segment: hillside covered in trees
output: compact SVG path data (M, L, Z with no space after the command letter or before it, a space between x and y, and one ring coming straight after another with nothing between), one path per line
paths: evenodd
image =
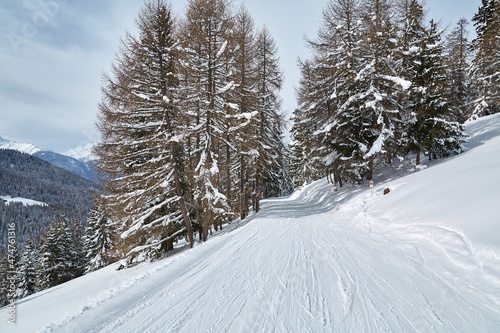
M405 161L409 164L419 165L424 157L430 160L461 152L461 146L465 139L462 123L468 119L499 112L500 53L498 40L499 12L499 1L486 0L473 19L477 37L471 43L467 38L467 19L461 19L453 29L446 34L433 20L427 21L422 0L330 0L323 13L323 22L317 37L308 41L313 56L300 62L302 76L298 91L299 108L294 112L291 149L293 158L291 170L295 187L329 175L339 187L346 181L357 183L373 179L375 170L400 164Z
M6 196L24 198L38 201L46 204L45 206L35 205L25 205L21 203L8 203L0 199L0 235L1 239L7 239L7 223L15 223L17 227L17 241L22 247L27 239L34 241L57 216L64 215L85 220L88 212L92 205L93 197L99 189L98 185L63 169L54 166L34 156L13 150L0 150L0 196ZM6 243L2 242L0 246L0 252L5 249Z
M7 272L17 269L16 283L18 287L16 295L11 295L10 299L18 299L37 291L83 274L83 267L78 267L78 261L83 261L85 255L82 250L76 251L78 244L82 243L83 227L86 222L89 211L93 205L94 197L100 190L97 184L51 164L35 156L14 150L0 149L0 197L0 239L5 240L0 243L0 307L8 303L7 290ZM13 237L8 237L8 232L13 232L15 236L15 244L7 242ZM57 273L47 273L43 267L54 269ZM45 256L58 256L59 263ZM55 247L59 247L63 251L57 252ZM10 268L7 263L16 263Z

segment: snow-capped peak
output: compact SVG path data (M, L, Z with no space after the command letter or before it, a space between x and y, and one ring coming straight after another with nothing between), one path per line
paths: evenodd
M40 151L41 151L41 149L31 144L27 143L20 143L2 138L1 136L0 139L0 149L10 149L15 150L32 155Z
M78 160L86 162L91 161L96 159L95 155L93 154L92 150L95 144L96 143L88 143L88 144L76 147L67 151L62 153L64 155L72 157Z

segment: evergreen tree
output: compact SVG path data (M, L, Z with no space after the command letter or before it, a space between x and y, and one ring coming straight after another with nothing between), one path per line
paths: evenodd
M323 23L316 39L308 42L313 54L312 59L300 63L302 75L298 91L298 108L293 114L292 141L292 169L295 186L325 175L341 187L343 179L356 183L366 179L372 179L374 170L379 167L392 165L395 156L400 159L410 152L417 153L418 164L421 151L429 152L431 159L459 151L464 134L460 125L455 121L459 115L451 111L452 104L445 98L451 94L447 89L441 36L434 23L428 28L424 23L424 9L419 0L400 0L393 2L385 0L331 0L323 13ZM466 95L459 103L465 107ZM466 64L462 61L461 74Z
M360 178L372 179L374 168L378 165L384 165L391 162L399 144L401 129L400 98L407 86L405 78L401 78L396 60L397 47L397 39L396 26L392 20L392 14L389 1L384 0L371 0L363 10L362 21L362 36L359 42L360 46L359 63L355 80L357 84L353 92L354 102L351 109L356 136L353 137L357 146L353 152L354 174Z
M321 177L320 174L321 167L318 161L318 155L315 150L318 144L312 134L320 123L313 119L315 110L315 78L312 61L307 60L298 62L301 73L297 94L298 108L294 111L291 119L292 125L290 132L291 136L291 141L289 145L291 152L291 171L292 181L294 188L298 188Z
M38 254L36 249L32 241L28 240L24 246L24 250L19 262L18 267L18 281L16 293L16 298L19 299L29 296L37 291L36 281L37 277L37 268Z
M475 55L471 67L470 74L477 90L477 97L474 103L475 107L473 112L476 117L500 112L500 45L498 36L498 32L500 28L500 2L496 0L483 0L482 6L479 8L478 12L473 18L477 36L473 43Z
M415 21L410 38L410 48L407 52L410 56L410 78L412 82L408 105L411 111L410 118L407 122L406 136L409 149L416 153L416 165L420 164L420 155L422 151L427 152L430 159L448 155L453 152L459 152L465 135L460 124L453 119L453 115L445 93L446 81L445 70L443 62L443 47L437 26L432 20L428 28L422 25L423 11L418 1L414 0L413 4L415 9Z
M447 71L446 94L454 114L454 118L460 123L465 122L470 116L472 111L471 106L472 92L468 70L470 65L471 46L467 38L468 34L467 27L468 23L466 19L462 18L458 22L455 28L448 35L446 39L445 64Z
M85 230L81 223L81 219L77 217L73 217L70 229L72 241L72 249L73 253L72 260L72 269L74 273L74 277L78 277L83 275L85 271L86 262L86 258L83 244L85 236Z
M357 0L336 0L330 2L323 13L323 25L319 30L317 41L309 41L310 46L314 52L314 58L307 75L309 88L307 114L305 122L313 134L313 140L316 144L315 150L308 153L318 159L317 164L323 164L321 176L333 176L333 182L342 187L342 178L347 178L353 181L359 180L353 159L358 146L355 139L358 134L352 125L356 123L354 110L357 97L355 95L358 84L356 80L360 57L360 41L362 32L361 19L361 2Z
M115 245L116 233L117 233L115 225L101 208L97 207L89 212L88 221L88 226L86 230L86 235L84 243L84 248L86 252L87 261L85 269L87 273L106 266L113 261L113 257L110 252Z
M105 77L98 124L102 135L102 143L96 148L99 170L105 175L106 205L121 226L124 253L131 259L143 252L153 257L170 247L173 239L181 231L186 233L191 247L193 243L193 235L185 197L183 166L186 157L184 147L180 144L189 134L186 124L188 116L180 106L182 93L179 87L179 78L177 70L180 65L178 54L182 51L175 36L175 26L170 7L160 0L153 0L146 3L137 20L138 37L127 34L123 41L121 52L112 69L114 78Z
M74 253L72 246L72 235L68 225L67 217L62 216L52 223L42 237L40 245L40 255L38 261L38 268L37 287L41 290L46 289L73 279L75 275L73 263Z
M282 87L283 77L280 67L276 44L271 35L268 29L265 27L260 30L257 39L257 86L258 94L256 103L258 115L257 133L254 133L256 140L256 148L258 155L255 167L255 183L256 187L260 187L265 196L269 197L282 195L284 191L281 187L280 183L284 175L280 172L285 168L284 161L285 161L284 154L286 154L282 138L284 127L284 116L281 112L281 101L279 94Z
M292 139L289 145L291 152L290 172L291 174L293 188L297 189L315 180L315 171L311 166L310 160L313 160L312 156L307 153L311 147L309 146L311 142L310 135L307 130L310 127L302 121L303 111L296 109L291 119L292 123L291 134Z
M11 287L13 277L11 272L13 271L11 266L15 263L10 264L10 259L9 259L7 251L2 251L4 252L0 252L0 307L8 305L13 298Z

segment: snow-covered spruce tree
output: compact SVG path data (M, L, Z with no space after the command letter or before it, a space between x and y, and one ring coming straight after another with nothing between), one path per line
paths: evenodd
M16 296L13 289L16 285L16 274L12 273L15 271L15 265L17 261L17 249L10 248L0 253L0 307L7 305L11 302L16 300Z
M444 59L447 73L446 94L455 118L459 123L463 123L471 116L472 92L468 70L470 66L471 46L468 40L468 33L467 28L468 22L464 17L458 21L456 26L446 37L446 41Z
M85 230L79 217L73 217L70 227L72 238L72 247L74 254L72 262L75 277L82 276L85 272L85 267L87 262L86 255L84 248L84 244Z
M474 102L474 109L473 114L475 117L492 114L500 112L500 39L498 31L500 30L500 2L497 0L483 0L482 5L474 17L473 20L477 36L473 43L474 53L474 57L470 71L471 77L477 91L477 96Z
M426 95L426 89L421 87L423 77L420 77L422 69L417 69L421 62L421 54L423 50L422 45L425 45L426 35L425 17L423 5L418 0L401 0L401 11L399 19L401 25L400 30L398 59L401 63L402 75L413 81L410 92L402 101L402 108L404 111L402 115L402 119L405 124L405 129L403 133L403 145L404 153L417 152L417 164L420 164L420 153L422 136L419 130L416 117L416 111L419 107L418 104L422 101L423 95Z
M183 62L186 69L184 82L189 89L185 105L192 116L190 143L194 160L190 185L193 189L193 201L195 208L193 212L201 228L200 235L203 240L207 239L210 226L227 218L232 214L225 192L227 188L221 181L221 171L225 167L220 163L224 158L223 154L228 143L226 139L230 126L235 124L231 116L237 112L238 105L234 103L234 90L235 84L231 77L234 64L233 54L234 45L230 45L233 25L233 15L226 0L189 0L181 34L184 50Z
M400 96L408 86L408 82L403 78L399 77L398 65L396 61L397 40L396 27L392 21L389 1L384 0L369 0L362 6L361 23L359 38L356 42L359 48L355 54L355 67L356 73L353 86L349 91L350 95L342 107L346 112L342 114L348 118L339 117L337 121L341 123L350 122L347 134L350 136L344 144L350 143L351 152L349 158L350 178L356 181L360 181L364 179L372 179L374 167L390 163L396 152L401 131Z
M40 291L68 281L75 277L75 273L73 269L74 251L72 245L72 234L68 224L68 220L64 215L51 223L41 238L39 251L38 266L37 286Z
M285 150L282 136L285 124L284 115L281 110L281 100L279 94L282 87L283 79L283 75L280 68L279 59L277 55L277 46L268 29L265 27L258 32L256 50L257 48L257 82L256 82L258 94L256 103L257 111L257 125L256 132L254 133L258 155L255 167L255 180L256 186L260 186L264 195L269 197L274 196L279 196L284 194L284 190L281 186L281 181L284 176L281 171L285 168Z
M406 107L410 113L405 114L405 121L406 127L404 140L409 151L416 154L416 165L420 164L421 152L429 153L429 158L437 158L437 156L446 156L455 151L459 151L464 135L461 125L453 119L453 115L446 97L446 74L443 59L443 44L441 40L441 34L437 29L437 25L431 20L429 28L423 24L424 14L423 8L418 0L411 0L407 29L403 33L407 47L404 51L404 67L405 73L411 81L412 85L406 100Z
M299 108L302 112L301 121L304 126L311 126L315 129L309 139L314 142L311 156L320 160L325 171L322 175L333 176L333 181L341 185L343 179L356 183L372 177L374 168L378 165L391 163L392 156L396 155L402 133L401 110L401 97L409 84L405 79L400 77L399 65L396 60L397 40L396 28L392 21L392 13L388 2L384 0L331 0L323 13L323 23L316 39L308 42L313 52L313 59L303 66L301 86L299 90Z
M105 76L102 100L99 107L98 125L102 138L96 149L99 170L104 176L106 208L119 224L124 247L123 254L132 259L144 251L147 256L154 257L171 247L173 239L181 233L187 233L189 243L193 246L193 236L185 198L183 166L185 158L183 141L190 132L186 125L188 116L180 106L182 93L177 72L180 47L175 36L175 23L172 17L170 6L161 0L151 0L145 4L137 19L138 37L126 33L120 52L112 68L113 77Z
M86 235L84 241L84 248L87 260L85 271L90 272L98 269L104 267L109 264L115 259L111 253L111 249L115 246L117 232L115 223L111 221L110 217L104 212L104 208L97 206L89 212L88 219L88 226L86 230Z
M290 130L291 140L289 147L291 151L291 158L290 169L294 188L298 188L303 185L309 183L315 179L317 172L315 166L317 163L312 164L316 157L312 153L316 146L312 141L312 133L314 129L315 122L310 122L307 118L306 113L309 109L313 99L311 97L313 89L313 72L310 60L299 61L299 67L301 74L298 88L296 90L298 107L293 113L291 120L292 125Z
M317 124L313 128L313 135L311 139L315 142L315 151L310 154L320 161L322 165L321 176L333 176L333 182L342 186L342 177L357 181L358 177L352 163L353 153L359 146L354 139L357 134L352 126L355 114L351 109L356 109L354 95L358 84L356 80L361 31L360 0L331 0L323 12L323 23L319 30L317 38L308 42L314 56L309 66L308 74L302 78L308 77L308 94L299 94L304 102L300 103L306 114L303 122L307 124Z
M25 245L23 252L19 261L17 270L18 272L18 280L16 294L16 299L21 299L30 295L37 291L36 281L37 283L37 270L38 252L35 246L31 240L28 240Z
M2 251L4 252L0 252L0 307L7 305L12 300L14 295L11 294L10 288L12 280L11 281L12 276L7 273L12 271L12 268L10 266L10 259L7 251Z
M307 152L312 150L310 136L311 138L311 133L307 130L310 128L307 124L303 122L302 117L304 115L302 110L296 108L291 119L292 125L290 132L291 134L291 140L289 147L291 152L290 163L290 172L292 180L292 184L293 188L297 189L304 185L309 183L316 179L315 175L317 171L311 167L312 156Z

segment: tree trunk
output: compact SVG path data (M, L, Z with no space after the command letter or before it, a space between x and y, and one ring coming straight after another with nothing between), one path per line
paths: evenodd
M240 219L243 220L246 216L246 202L245 183L245 160L243 155L240 155L240 175L239 179L240 185L239 201L239 205Z
M189 243L191 248L193 247L194 243L193 231L192 228L190 219L187 210L185 203L179 178L179 174L177 168L177 166L174 166L174 180L177 194L179 197L179 206L181 210L182 215L188 238Z
M372 180L373 178L373 160L371 159L368 163L368 167L366 177L367 180Z

